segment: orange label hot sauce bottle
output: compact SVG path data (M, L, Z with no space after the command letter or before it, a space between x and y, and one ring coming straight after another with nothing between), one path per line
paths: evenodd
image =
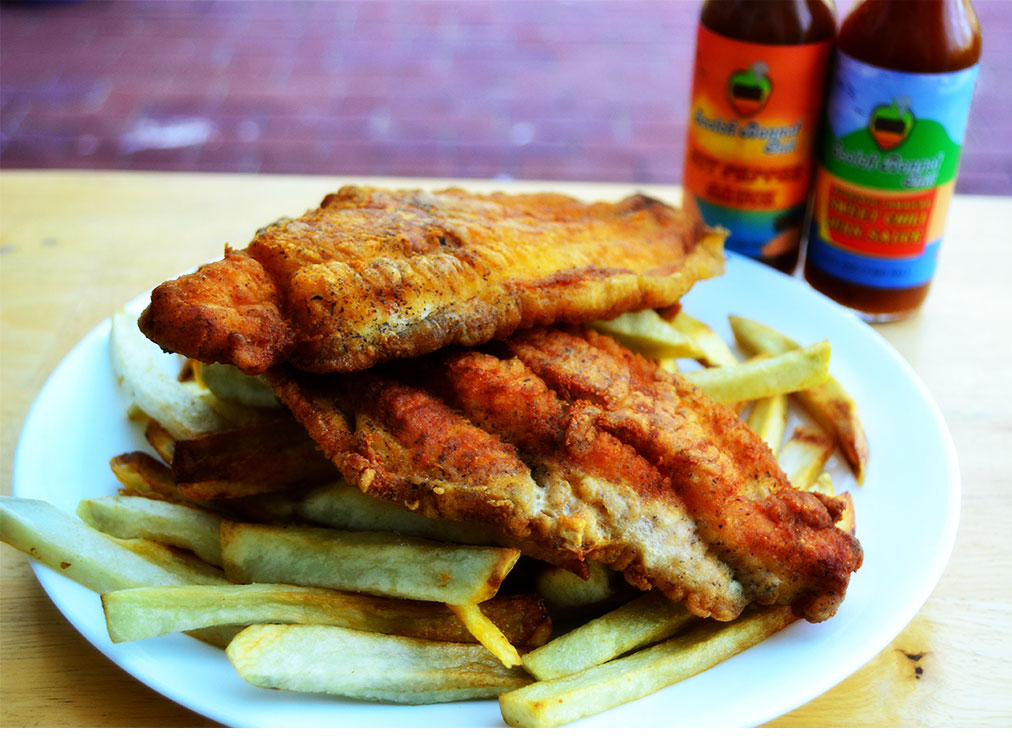
M706 223L730 230L726 246L788 273L795 270L811 182L813 150L818 129L828 68L835 40L836 22L833 6L823 0L708 0L703 4L699 24L684 173L684 208L697 210Z
M865 0L854 7L842 24L815 182L812 217L804 274L810 285L872 322L901 319L915 311L926 297L935 270L948 207L954 187L981 51L980 27L968 0Z

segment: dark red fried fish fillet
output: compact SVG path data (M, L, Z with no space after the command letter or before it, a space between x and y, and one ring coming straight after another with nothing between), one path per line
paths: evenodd
M347 479L374 496L441 519L486 522L533 555L568 567L590 560L608 563L641 589L656 588L699 615L731 620L748 604L791 604L798 615L817 622L834 614L863 555L856 539L833 526L841 511L833 499L793 489L766 445L734 414L681 379L662 372L653 363L588 330L533 329L475 350L453 348L421 359L395 362L363 373L320 376L279 368L270 374L278 394Z
M284 219L260 231L245 251L229 251L224 259L156 288L139 324L144 333L164 349L201 361L229 363L256 374L287 360L294 366L315 373L360 370L390 358L415 357L452 344L473 346L527 327L612 317L625 311L673 305L696 281L719 274L723 270L722 236L706 232L701 221L641 194L616 203L587 204L559 194L475 195L456 188L435 193L344 187L298 219Z

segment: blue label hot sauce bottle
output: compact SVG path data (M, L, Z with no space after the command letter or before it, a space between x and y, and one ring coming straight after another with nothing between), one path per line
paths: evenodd
M953 192L981 50L980 28L969 0L862 0L842 23L814 186L812 215L804 274L810 285L871 321L892 321L912 314L924 301L934 274L949 203Z

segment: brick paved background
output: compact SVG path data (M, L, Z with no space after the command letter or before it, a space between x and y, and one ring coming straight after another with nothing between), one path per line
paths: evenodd
M461 0L277 1L85 0L78 2L5 2L0 8L0 166L7 168L73 168L594 180L671 183L681 179L690 68L699 3L691 0ZM985 36L984 57L958 189L966 193L1012 193L1012 1L975 0ZM852 0L837 3L844 11Z

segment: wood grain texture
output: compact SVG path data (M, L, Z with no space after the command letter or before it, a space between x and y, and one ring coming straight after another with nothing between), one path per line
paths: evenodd
M1012 597L1007 572L1012 550L1006 527L1012 520L1012 455L1012 343L1008 342L1012 297L1007 285L1012 266L1007 234L1012 198L961 197L953 204L940 272L925 307L914 319L879 330L916 370L944 413L960 459L963 496L960 529L953 557L938 587L913 622L876 658L832 690L768 725L781 727L840 726L1007 726L1012 720ZM248 176L6 171L0 177L0 478L3 495L9 495L16 442L26 414L47 377L84 334L128 301L164 279L219 256L226 241L243 247L256 228L283 214L295 215L344 182L322 177ZM214 725L135 681L85 641L54 607L36 581L25 556L0 545L0 725L8 727L201 727ZM562 187L581 197L621 198L633 186L512 184L516 188ZM655 195L677 201L677 190L650 187ZM448 184L417 180L420 187Z

